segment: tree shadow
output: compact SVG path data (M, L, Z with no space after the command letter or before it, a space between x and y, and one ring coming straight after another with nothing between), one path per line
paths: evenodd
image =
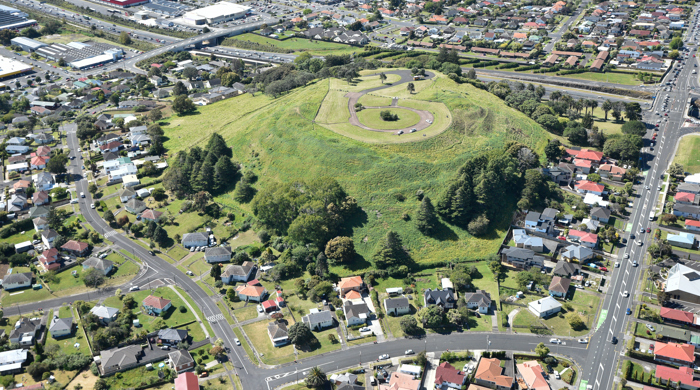
M351 237L353 234L355 228L363 227L367 224L368 220L368 215L363 209L358 207L355 213L351 217L347 218L341 228L340 235Z
M437 219L434 231L429 235L429 236L440 241L458 241L459 237L448 225Z
M345 268L351 271L365 270L366 269L373 266L372 265L372 264L360 254L356 254L353 260L353 261L348 264L345 265Z

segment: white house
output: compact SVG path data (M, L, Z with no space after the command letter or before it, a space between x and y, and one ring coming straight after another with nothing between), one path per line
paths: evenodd
M528 307L529 311L535 315L540 318L545 318L557 313L561 310L562 306L557 300L550 296L529 303Z
M241 265L229 265L226 269L221 275L222 282L226 284L233 284L237 282L246 282L251 279L251 277L254 273L256 268L254 264L250 261L246 261Z
M490 296L490 294L483 290L478 290L473 293L465 293L465 300L467 308L472 309L477 309L480 313L484 314L488 314L492 302Z
M356 325L365 324L370 315L370 311L368 307L365 303L356 303L356 304L351 301L345 301L343 307L344 312L346 318L347 326L352 326Z
M383 305L384 303L385 312L389 315L398 316L410 313L410 305L408 299L405 297L399 297L395 298L388 298L384 300Z
M227 247L222 247L213 247L209 248L209 247L205 249L205 260L209 263L214 263L227 262L231 260L231 256L232 254L231 250Z
M330 327L334 324L332 315L330 311L326 310L320 311L317 309L311 309L308 315L302 317L302 322L308 326L311 330L316 331L320 331L325 328Z
M52 320L49 329L51 336L55 339L71 335L73 327L72 318L58 318L56 315Z
M5 277L2 284L5 290L12 290L16 289L30 287L33 276L31 272L25 273L14 273L9 275Z
M204 233L197 232L193 233L188 233L184 234L182 238L181 243L185 248L204 246L208 245L208 237Z

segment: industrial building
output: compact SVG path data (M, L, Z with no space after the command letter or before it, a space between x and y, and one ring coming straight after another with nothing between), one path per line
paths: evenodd
M118 60L124 55L123 50L117 47L108 44L92 42L71 42L67 44L54 44L36 49L36 53L50 60L57 61L62 58L74 68L78 69L82 69Z
M169 1L155 1L142 5L144 10L166 16L180 16L191 8L188 6Z
M243 17L250 12L251 8L246 6L223 1L213 5L188 12L184 14L183 19L187 22L196 25L210 24L211 25L229 21Z
M28 15L20 10L10 7L4 6L0 6L0 30L5 29L18 29L37 25L36 20L32 19L27 19Z
M21 47L25 51L29 52L33 52L38 49L42 47L47 46L47 44L36 40L24 37L18 37L11 39L11 45L15 45Z
M151 0L100 0L113 6L122 8L126 8L139 5L148 3Z
M9 58L0 56L0 79L32 71L33 67L22 62Z

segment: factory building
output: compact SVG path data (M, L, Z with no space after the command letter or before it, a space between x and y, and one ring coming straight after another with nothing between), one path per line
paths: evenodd
M207 24L211 25L230 21L241 18L250 12L251 8L246 6L223 1L210 6L191 11L184 14L183 19L187 22L196 25L200 25Z

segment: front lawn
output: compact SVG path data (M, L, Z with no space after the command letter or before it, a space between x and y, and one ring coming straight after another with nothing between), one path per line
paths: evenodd
M233 314L239 322L241 322L252 319L258 317L257 306L256 302L249 302L248 306L243 308L234 310Z
M688 135L683 138L682 142L680 142L673 162L682 165L685 171L689 172L692 174L700 172L700 136L696 135Z

